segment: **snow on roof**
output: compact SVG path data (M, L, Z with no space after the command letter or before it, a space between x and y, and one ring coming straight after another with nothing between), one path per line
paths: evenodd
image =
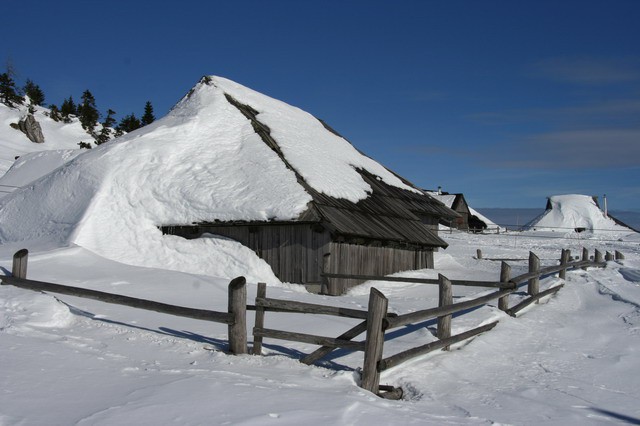
M568 232L580 228L596 233L600 232L615 231L630 231L630 229L617 224L610 218L605 216L591 196L575 194L568 194L564 195L557 195L549 197L549 202L551 206L538 220L528 225L528 229L542 231L547 231Z
M293 220L306 210L312 197L298 181L296 173L302 176L307 185L320 193L354 202L367 198L372 190L357 169L368 171L388 185L421 194L374 160L358 152L349 142L337 135L308 113L220 77L205 77L164 117L143 128L83 153L62 167L0 200L0 242L42 239L54 241L58 244L78 244L112 259L143 265L152 257L142 251L156 251L157 262L165 266L181 262L178 255L163 243L157 225L209 221L236 221ZM260 122L267 126L289 164L285 163L257 134L250 120L228 100L228 96L258 112Z
M486 224L487 228L489 229L493 229L500 228L498 225L488 218L474 209L470 207L469 208L470 214L477 217L479 219Z
M454 202L456 198L456 194L439 194L438 192L430 191L425 191L428 195L443 203L446 207L451 208L452 208Z

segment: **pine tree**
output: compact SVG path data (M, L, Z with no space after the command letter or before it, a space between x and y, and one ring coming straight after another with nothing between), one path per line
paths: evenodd
M40 87L34 83L28 78L23 89L25 94L29 97L32 105L36 105L38 106L43 105L45 98L44 93Z
M22 104L22 99L17 92L16 89L14 80L8 72L0 74L0 102L1 102L10 107L12 107L16 104Z
M63 118L66 123L70 122L70 115L78 115L77 109L72 97L71 95L69 98L64 100L61 106L60 111Z
M82 102L78 108L78 115L83 128L89 132L89 133L93 133L98 121L99 117L99 113L96 107L95 99L89 90L84 90L82 97Z
M100 145L104 143L109 141L112 130L112 128L116 121L112 116L116 114L114 110L108 109L107 116L102 124L102 128L100 132L96 138L96 145Z
M153 113L153 109L152 105L150 101L147 101L145 105L144 112L144 114L141 119L141 126L145 126L152 123L154 120L155 122L155 117Z
M135 130L141 127L141 123L139 119L132 112L132 114L125 116L120 122L117 129L123 132L130 132Z

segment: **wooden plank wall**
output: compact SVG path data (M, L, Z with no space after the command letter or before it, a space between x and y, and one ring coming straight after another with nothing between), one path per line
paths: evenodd
M296 225L241 226L234 227L224 226L201 226L201 231L224 236L235 240L252 249L271 266L274 273L282 282L301 283L317 283L321 281L320 273L322 268L323 257L331 237L327 231L315 232L309 224Z
M406 249L387 247L381 247L331 242L329 231L316 232L310 224L293 225L233 226L200 225L197 233L180 232L176 228L175 233L188 238L196 238L208 233L223 236L237 241L253 250L270 265L276 276L284 282L307 284L320 283L324 253L331 253L329 272L336 273L367 275L385 275L401 271L430 268L434 267L433 250ZM363 282L359 280L332 279L338 291L336 294L341 294L348 289Z
M433 251L429 250L403 249L399 248L367 246L333 242L328 246L331 253L330 272L334 273L381 276L407 270L434 268ZM354 286L360 284L362 280L340 279L333 278L332 284L341 293Z

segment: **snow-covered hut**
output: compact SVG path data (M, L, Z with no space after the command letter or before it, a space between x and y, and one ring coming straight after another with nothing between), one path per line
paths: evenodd
M564 195L556 195L548 197L545 212L525 226L526 230L564 232L581 232L586 231L596 233L610 233L614 231L622 232L627 231L633 231L633 229L619 220L601 210L598 201L598 197L578 194L566 194Z
M433 198L426 195L410 183L359 152L346 140L324 122L298 109L220 78L204 78L199 87L223 93L227 104L220 110L242 114L250 124L254 134L269 148L294 179L297 187L305 193L308 199L303 209L291 210L286 216L248 219L241 216L222 217L190 223L168 223L161 226L164 233L195 239L208 234L222 235L240 242L253 250L270 265L277 277L283 281L321 286L323 272L364 275L383 275L404 270L433 268L433 250L447 247L447 243L436 235L440 219L453 220L457 214ZM336 278L330 278L326 290L331 294L340 294L360 281ZM282 188L273 188L273 203L280 204Z
M254 280L274 280L273 272L283 282L320 285L322 271L349 274L383 275L403 270L433 267L433 251L448 245L436 234L439 219L456 217L456 213L359 151L322 121L299 109L220 77L204 77L166 116L145 127L85 152L0 201L0 242L36 240L56 245L77 245L114 260L137 265L173 269L231 277L239 272ZM339 294L358 282L334 279L327 284L329 293Z

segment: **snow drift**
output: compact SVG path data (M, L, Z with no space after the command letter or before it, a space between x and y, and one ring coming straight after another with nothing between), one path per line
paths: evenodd
M260 220L294 220L305 210L311 197L299 183L292 168L313 188L328 195L356 202L367 197L371 189L355 168L365 169L391 185L419 193L375 161L359 153L352 145L310 114L220 77L205 77L163 118L135 132L81 154L68 163L0 200L0 243L34 240L47 241L61 246L77 244L108 258L136 265L183 270L221 276L244 274L250 279L276 280L267 264L233 241L212 238L193 241L162 235L157 226L205 221ZM288 165L256 133L251 123L232 101L251 107L277 140ZM205 269L193 270L195 264Z

